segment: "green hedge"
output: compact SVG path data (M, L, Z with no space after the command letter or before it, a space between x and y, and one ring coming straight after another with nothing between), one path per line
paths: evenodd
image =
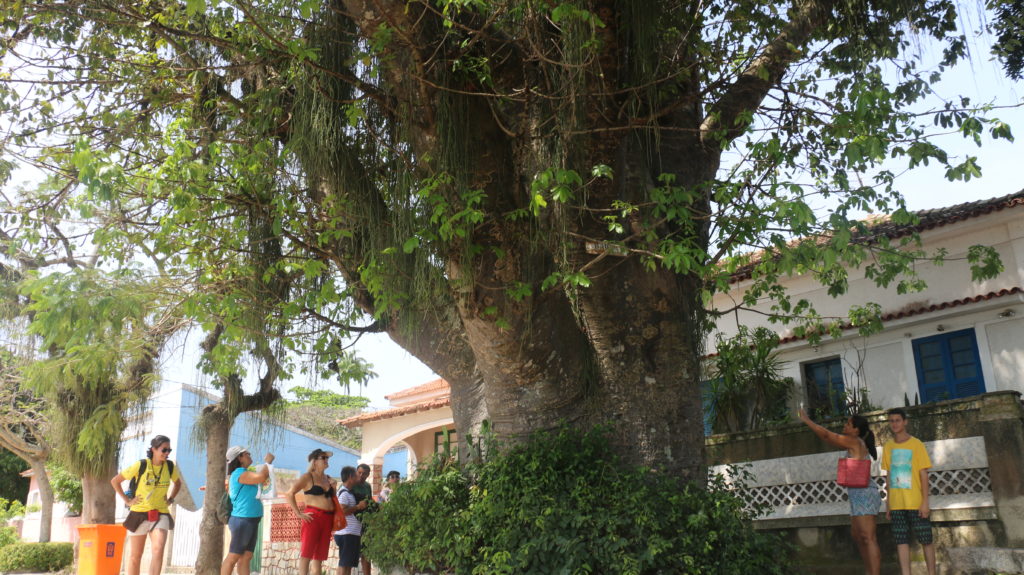
M73 545L69 543L50 543L16 543L0 548L0 572L45 572L58 571L73 564Z
M622 464L609 448L609 440L602 432L580 433L566 429L558 433L538 435L529 443L510 450L466 471L439 463L421 471L417 479L399 486L378 513L367 516L366 555L380 568L403 567L411 571L471 575L535 573L650 575L666 573L711 574L757 573L766 575L786 573L788 547L775 536L752 529L752 513L719 481L700 486Z

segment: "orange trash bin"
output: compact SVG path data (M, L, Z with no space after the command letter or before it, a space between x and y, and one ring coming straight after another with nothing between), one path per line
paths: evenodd
M84 524L77 527L79 536L78 575L116 575L120 573L126 530L122 525L98 524Z

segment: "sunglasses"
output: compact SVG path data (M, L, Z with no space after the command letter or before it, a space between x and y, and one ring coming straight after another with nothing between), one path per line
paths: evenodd
M172 449L170 448L164 448L160 450L160 451L165 454L168 454L172 452Z
M318 460L327 461L329 460L329 456L318 456L316 459Z

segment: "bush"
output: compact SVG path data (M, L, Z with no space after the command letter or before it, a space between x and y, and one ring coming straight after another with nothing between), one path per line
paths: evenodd
M363 514L362 518L373 534L365 538L367 555L375 563L381 563L385 572L392 567L402 566L412 572L444 572L469 551L464 546L469 543L462 527L470 502L470 483L466 475L455 466L440 460L436 460L428 466L420 469L417 480L400 484L392 493L387 504L382 504L375 514Z
M25 514L25 506L19 501L13 500L9 501L0 497L0 525Z
M537 435L531 442L494 457L465 473L453 468L435 465L395 490L390 502L367 520L366 552L371 561L383 568L402 567L437 573L452 572L462 575L485 575L513 573L592 573L642 575L665 573L720 574L745 573L771 574L784 572L786 547L777 537L753 530L751 511L718 480L708 488L622 464L610 451L608 439L602 432L581 433L565 430L558 433Z
M58 571L73 564L73 545L69 543L15 543L0 549L0 572L45 572Z
M68 516L77 516L81 514L83 505L83 496L82 479L59 465L55 464L51 464L48 468L50 472L50 481L56 500L68 504Z
M4 527L0 527L0 548L10 545L19 541L17 531L14 527L6 526Z

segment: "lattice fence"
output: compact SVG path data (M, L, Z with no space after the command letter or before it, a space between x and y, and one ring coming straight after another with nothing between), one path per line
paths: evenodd
M991 480L988 468L982 469L962 469L937 471L929 473L930 495L950 495L963 494L990 493L992 488Z
M749 505L766 505L774 508L797 505L825 504L848 501L846 488L838 485L833 479L802 483L749 487L740 494ZM964 469L932 471L929 475L930 495L951 495L987 493L991 492L991 479L987 469ZM872 478L880 489L883 499L886 497L886 483L884 477Z

